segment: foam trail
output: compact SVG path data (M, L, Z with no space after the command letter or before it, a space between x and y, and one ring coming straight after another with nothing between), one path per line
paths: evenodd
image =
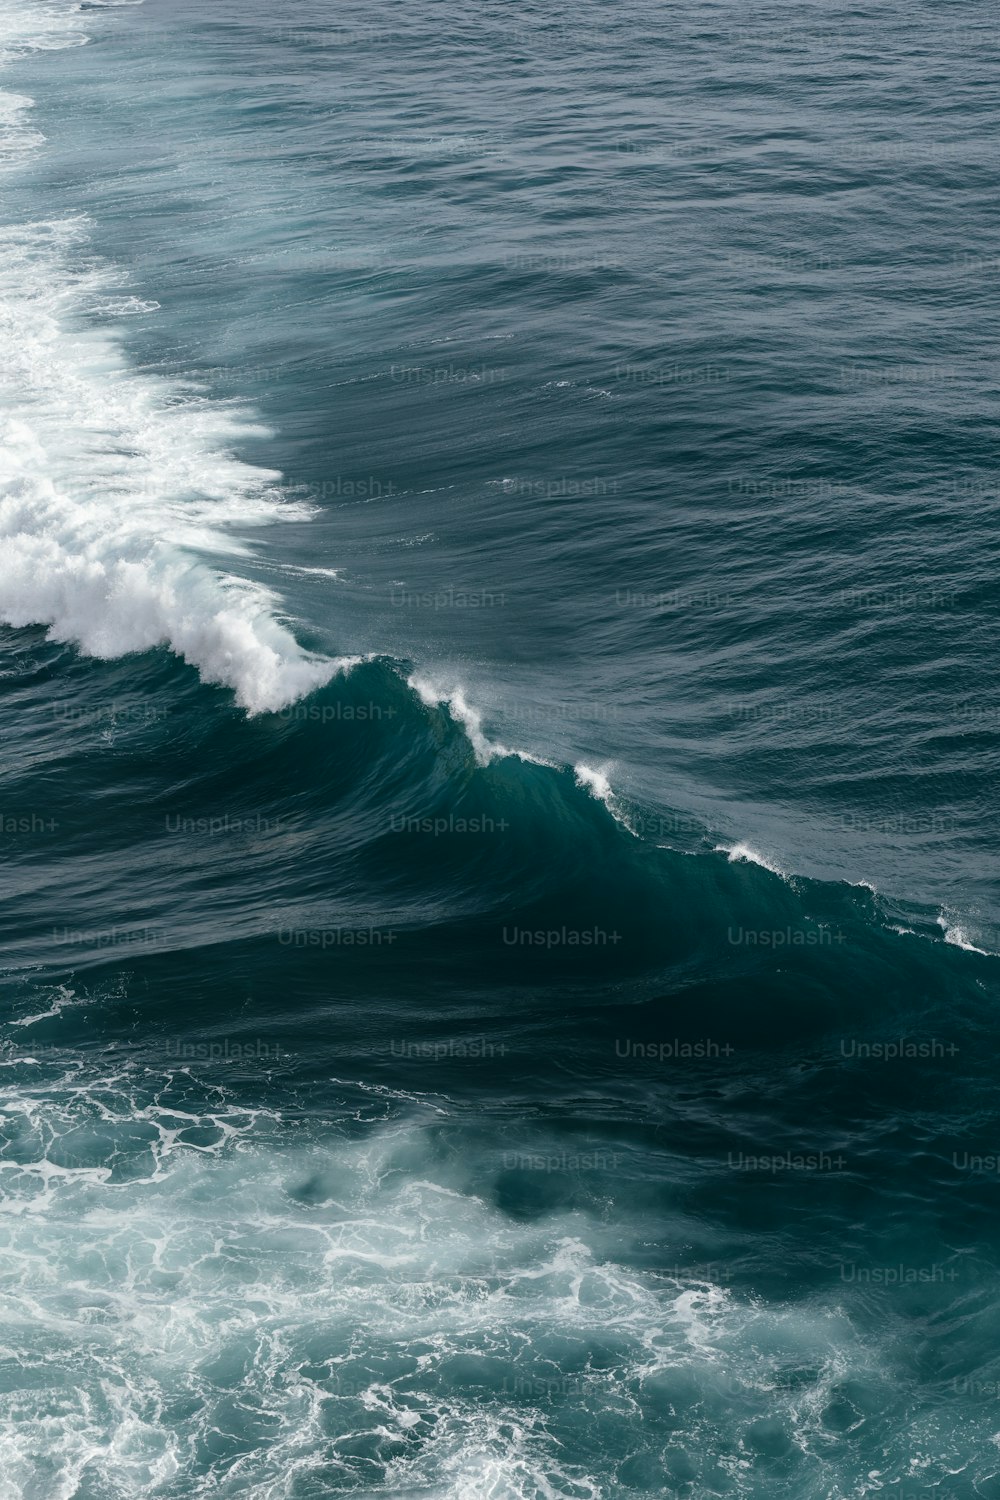
M277 595L248 579L205 560L248 555L238 535L249 527L310 514L278 489L279 474L236 460L231 448L259 431L238 408L209 400L191 385L141 374L130 367L113 326L88 324L88 317L144 313L148 307L122 292L125 277L88 257L87 220L81 217L3 227L0 242L0 619L13 626L48 625L50 638L73 643L89 655L107 659L166 645L198 670L204 681L233 688L239 704L251 712L278 709L317 688L348 664L306 652L279 618ZM49 50L81 41L66 23L76 9L28 8L18 13L19 32L0 8L0 62L33 48ZM33 100L0 93L0 163L7 171L34 156L43 140L25 121Z

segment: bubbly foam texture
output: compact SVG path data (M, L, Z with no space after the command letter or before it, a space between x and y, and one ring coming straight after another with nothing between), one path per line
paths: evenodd
M64 0L3 0L0 4L0 64L15 60L34 51L62 49L66 47L84 45L88 38L80 29L81 18L78 4L69 4Z
M611 786L605 771L591 767L583 763L578 763L574 768L575 776L578 784L589 791L606 806L610 805L613 795Z
M437 1125L418 1102L374 1099L344 1084L343 1131L329 1120L304 1132L301 1111L244 1107L195 1070L149 1071L136 1061L19 1052L9 1058L23 1075L0 1086L1 1185L8 1209L1 1245L0 1349L16 1378L0 1397L0 1469L11 1500L42 1493L71 1500L85 1472L89 1491L116 1500L155 1493L275 1500L304 1493L415 1493L472 1500L583 1500L634 1491L600 1481L608 1453L657 1452L669 1445L697 1454L722 1453L732 1495L759 1494L748 1457L755 1425L766 1421L797 1435L804 1492L819 1493L829 1445L822 1416L845 1369L877 1391L885 1376L839 1312L767 1311L743 1304L709 1280L632 1272L609 1253L616 1235L577 1214L561 1213L529 1225L510 1219L489 1201L500 1163L481 1147L471 1192L459 1166L441 1161ZM781 1383L782 1367L811 1367L796 1386ZM20 1336L25 1315L34 1327L29 1349Z
M678 1461L697 1491L749 1499L779 1493L856 1500L900 1486L918 1455L932 1480L971 1472L967 1452L988 1442L988 1410L970 1439L968 1410L948 1403L914 1413L911 1392L892 1388L893 1351L854 1329L839 1287L827 1299L773 1308L720 1287L708 1267L643 1272L622 1262L629 1227L561 1209L527 1223L507 1216L493 1200L506 1157L479 1136L457 1142L462 1120L453 1103L342 1081L320 1120L303 1115L299 1093L271 1079L266 1109L245 1104L199 1067L150 1068L137 1057L92 1057L23 1042L23 1032L7 1045L0 1085L0 1186L6 1209L0 1247L0 1354L8 1372L0 1396L0 1463L4 1500L87 1493L118 1500L161 1493L173 1499L288 1500L307 1493L422 1494L448 1500L624 1500L648 1489L640 1480ZM526 1140L534 1151L564 1150L565 1138ZM684 1263L687 1228L680 1228L677 1261ZM457 1150L441 1152L443 1125ZM635 1230L648 1240L646 1210Z
M278 709L329 680L346 662L319 658L303 650L281 618L277 595L219 562L247 555L241 530L310 513L281 494L278 474L237 460L232 449L261 430L238 408L211 400L193 385L142 375L129 366L112 319L150 313L154 306L129 294L122 275L88 255L86 220L75 218L3 227L0 239L0 618L12 626L48 625L51 638L72 643L91 656L109 658L166 646L197 668L204 681L229 686L249 712ZM0 5L0 61L79 42L77 8L54 4L12 8ZM16 168L37 150L43 139L28 123L31 101L25 96L0 94L0 164Z

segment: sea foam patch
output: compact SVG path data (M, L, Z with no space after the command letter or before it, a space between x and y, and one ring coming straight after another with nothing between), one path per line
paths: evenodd
M0 1397L0 1457L12 1497L75 1494L84 1474L95 1495L207 1494L258 1499L364 1488L364 1492L586 1500L631 1489L600 1477L611 1455L639 1454L654 1468L664 1445L681 1442L703 1482L717 1475L715 1454L738 1456L763 1420L805 1435L797 1469L805 1493L822 1476L822 1456L809 1452L838 1371L874 1384L881 1374L840 1315L764 1314L699 1274L647 1276L609 1254L616 1236L577 1212L518 1223L489 1200L502 1157L474 1141L476 1190L439 1160L437 1130L419 1108L376 1122L361 1136L303 1126L300 1111L242 1106L211 1079L148 1073L136 1061L103 1059L83 1069L56 1052L26 1078L0 1088L6 1153L0 1188L10 1213L0 1261L9 1290L0 1298L0 1341L14 1347L29 1305L34 1327L31 1382ZM809 1355L813 1374L795 1390L781 1387L781 1367ZM728 1493L754 1495L754 1478L735 1462Z

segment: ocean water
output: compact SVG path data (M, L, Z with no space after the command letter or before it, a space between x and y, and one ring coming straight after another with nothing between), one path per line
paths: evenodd
M995 97L1000 23L983 4L512 3L0 0L0 626L3 999L0 1021L0 1500L319 1500L336 1495L485 1500L1000 1500L997 1008L1000 992L997 279Z

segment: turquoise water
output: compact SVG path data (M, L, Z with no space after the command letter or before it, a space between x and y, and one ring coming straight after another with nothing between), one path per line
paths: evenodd
M291 4L0 0L0 612L2 639L3 1006L0 1021L0 1500L290 1500L410 1494L476 1499L974 1500L1000 1496L997 1234L998 771L995 158L991 109L1000 30L983 7L624 5Z

